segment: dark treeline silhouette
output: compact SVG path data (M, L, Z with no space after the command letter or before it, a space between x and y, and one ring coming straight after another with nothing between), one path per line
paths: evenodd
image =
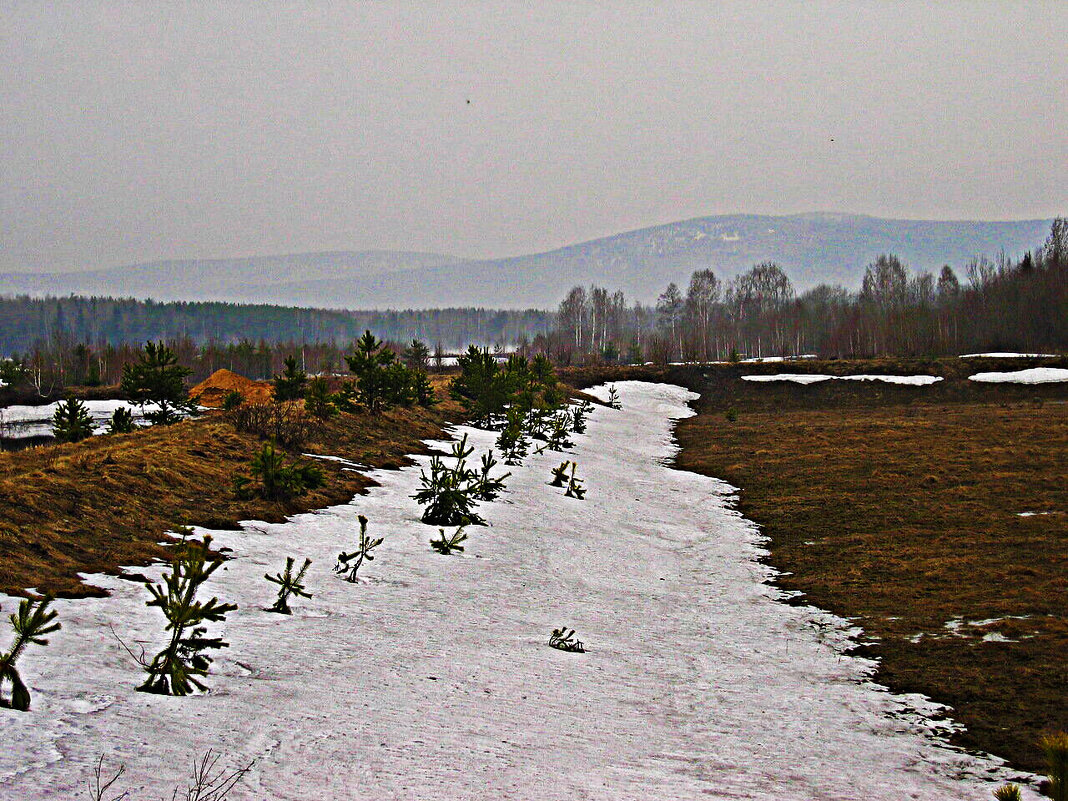
M595 287L573 287L561 303L546 347L556 363L566 364L599 361L700 361L809 354L839 358L955 355L966 352L1064 350L1068 345L1068 220L1055 219L1045 245L1019 259L976 257L967 265L963 282L947 264L937 276L925 271L913 273L893 254L881 256L868 266L859 292L822 284L797 296L788 277L777 264L767 261L724 283L709 269L694 271L685 294L672 282L654 306L628 305L622 293Z
M344 311L214 302L158 302L122 298L77 296L38 298L20 296L0 298L0 356L28 352L36 345L60 333L82 343L121 345L186 337L199 344L214 342L229 344L241 341L350 343L369 329L379 338L401 341L417 338L458 352L470 345L512 344L522 337L547 332L551 324L551 313L535 310L497 310L477 308L449 308L424 310Z
M0 381L32 387L36 394L51 395L70 385L117 385L124 365L134 362L143 342L165 341L196 381L223 367L254 378L269 378L281 370L285 357L293 356L309 372L344 371L344 356L352 352L352 344L367 329L400 351L415 338L425 342L435 354L461 351L469 345L524 346L530 337L546 334L551 326L552 312L533 310L493 310L470 308L392 311L337 311L209 302L159 302L99 297L36 298L20 296L0 299L0 356L11 360L0 363Z

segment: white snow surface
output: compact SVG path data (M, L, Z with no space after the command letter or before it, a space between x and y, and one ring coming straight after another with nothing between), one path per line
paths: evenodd
M1032 384L1051 383L1068 381L1068 369L1043 367L1007 372L988 372L978 373L968 377L973 381L991 383L1009 383Z
M958 358L1051 358L1056 356L1056 354L1026 353L1004 352L988 352L984 353L963 354Z
M766 382L787 381L806 385L829 380L878 381L900 385L923 386L932 384L944 379L940 377L925 375L889 375L861 374L842 376L837 376L818 374L787 374L742 376L743 380L754 382Z
M34 697L30 714L0 709L0 799L78 799L101 753L108 769L125 763L127 772L115 789L132 789L134 799L163 797L188 775L190 757L209 748L225 753L230 765L257 760L231 799L858 799L988 799L995 783L1011 776L996 758L957 752L937 739L951 724L926 717L939 708L920 696L895 696L869 681L873 663L841 654L858 632L824 611L781 603L757 529L731 508L735 490L722 481L670 469L672 420L689 416L692 394L679 387L616 381L623 409L596 408L572 454L543 453L514 468L503 498L480 507L491 525L470 528L466 554L444 557L427 547L437 528L422 524L413 499L420 468L373 472L381 485L345 504L276 524L247 523L241 531L211 532L235 557L214 575L205 594L241 604L216 630L230 642L213 665L208 693L179 699L138 693L139 671L108 628L151 655L164 644L163 620L141 585L113 577L92 577L113 593L108 598L55 601L63 627L46 647L30 647L19 665ZM274 594L263 573L279 571L288 555L315 560L306 581L314 599L294 599L291 618L264 612ZM354 586L331 574L337 552L353 547L360 513L370 517L369 533L386 538ZM576 460L589 495L580 502L547 485L550 469L565 458ZM546 646L551 627L574 626L589 652L569 655ZM492 446L496 434L464 428L480 451ZM4 612L13 610L15 599L0 597Z
M50 435L52 431L52 419L59 402L38 406L14 405L0 409L0 420L4 435L14 438L42 435ZM107 422L118 408L130 409L136 424L144 420L140 406L123 400L88 400L83 402L97 427L94 433L100 434L105 432ZM146 404L145 409L150 412L157 408L157 404Z

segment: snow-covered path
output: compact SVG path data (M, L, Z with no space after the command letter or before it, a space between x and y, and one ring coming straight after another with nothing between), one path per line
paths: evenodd
M864 680L871 665L838 653L846 635L840 621L814 610L777 603L755 529L727 506L732 489L721 482L662 466L673 452L669 421L689 415L683 388L621 381L622 411L598 408L572 454L589 493L581 502L546 484L561 454L535 455L513 471L505 496L480 508L491 526L471 528L465 556L442 557L427 547L433 529L418 522L419 509L409 496L418 483L419 468L375 473L382 485L348 504L274 525L250 523L241 532L214 532L216 544L232 548L234 557L208 584L208 593L241 605L221 628L230 644L213 666L210 694L181 699L135 693L140 676L107 627L153 651L162 644L162 621L140 584L100 577L111 598L56 602L63 628L49 647L28 650L21 667L34 695L31 714L1 710L0 799L80 799L97 758L128 768L120 786L138 799L164 796L187 776L190 757L211 747L234 763L257 759L233 799L962 799L988 799L998 763L945 749L928 736L920 699L895 697ZM262 612L274 594L262 574L281 570L287 555L314 559L307 583L314 599L296 599L292 618ZM338 550L352 547L359 513L371 519L369 533L386 538L360 585L347 584L330 573ZM589 649L587 654L564 654L545 645L552 627L574 626ZM478 453L493 445L494 434L471 430Z

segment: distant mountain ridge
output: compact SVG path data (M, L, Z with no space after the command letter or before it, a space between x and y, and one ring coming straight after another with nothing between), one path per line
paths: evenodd
M697 218L617 234L537 254L487 260L459 260L437 254L379 251L200 261L165 262L79 274L0 274L0 294L112 294L164 300L222 300L336 308L427 308L451 306L480 306L492 308L554 308L572 285L593 283L624 291L629 300L653 301L671 280L684 289L693 270L711 267L720 278L729 278L766 259L778 262L800 291L822 282L857 288L866 266L882 253L894 252L912 269L936 270L947 263L960 272L970 257L1004 251L1013 257L1043 244L1052 220L994 222L895 220L852 214L809 213L786 216L730 215Z

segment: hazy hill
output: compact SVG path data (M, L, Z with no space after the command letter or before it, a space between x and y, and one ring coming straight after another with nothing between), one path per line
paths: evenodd
M968 259L977 254L995 255L1001 249L1014 256L1043 243L1051 221L965 222L890 220L857 215L815 213L781 217L746 215L707 217L636 230L543 253L494 260L456 261L440 255L412 253L314 254L256 259L158 263L77 275L0 275L0 293L105 293L169 299L211 299L338 308L481 306L498 308L555 307L571 285L593 283L624 291L629 298L652 302L671 280L684 287L692 270L708 267L727 278L762 260L777 260L800 290L825 281L856 289L867 264L881 253L896 252L911 268L936 270L946 263L961 271Z

